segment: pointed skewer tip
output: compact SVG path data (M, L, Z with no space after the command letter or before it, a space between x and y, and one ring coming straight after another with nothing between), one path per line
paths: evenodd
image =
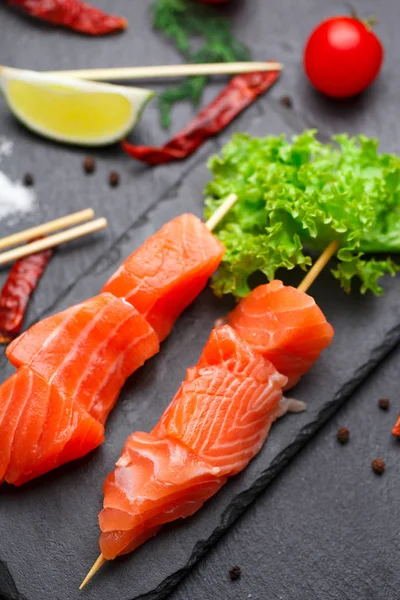
M101 567L105 564L106 560L101 553L100 555L79 587L79 590L82 590L92 578Z

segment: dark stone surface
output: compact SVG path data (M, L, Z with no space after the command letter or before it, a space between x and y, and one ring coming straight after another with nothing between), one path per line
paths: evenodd
M321 435L270 490L234 531L193 574L176 593L176 598L230 597L277 598L346 598L347 587L339 587L340 570L346 562L347 583L353 587L351 598L368 596L359 582L370 573L368 558L378 553L387 564L384 591L398 583L388 550L395 547L399 522L395 489L395 445L386 446L395 409L385 414L375 408L359 415L359 433L346 448L338 447L331 430L328 450ZM9 599L25 597L29 600L71 600L81 597L76 587L96 556L98 531L95 518L101 504L101 482L113 464L127 435L134 429L147 429L154 424L182 380L186 367L195 362L214 320L228 308L206 291L183 316L160 354L130 379L108 423L106 444L98 452L19 489L3 486L0 490L0 557L8 567L17 587L3 565L0 571L0 594ZM399 279L387 281L384 298L344 296L326 272L312 292L338 332L332 347L296 390L296 396L309 402L306 414L288 416L275 426L264 449L244 473L234 479L191 520L169 526L134 555L105 568L84 596L107 600L117 595L123 600L143 595L155 599L165 594L289 461L400 337ZM207 176L203 160L214 150L216 142L211 142L185 164L150 170L137 166L115 148L94 153L99 160L98 172L88 179L80 171L85 152L40 141L17 125L0 105L0 133L16 139L15 155L0 167L16 178L28 170L34 172L41 210L30 218L34 222L89 205L110 219L109 231L93 239L59 251L35 296L29 316L31 320L94 294L123 258L163 222L186 209L201 213L201 191ZM272 91L229 129L260 133L297 132L315 123L327 132L346 130L380 135L385 149L395 150L398 143L396 91L390 77L395 68L397 0L384 3L379 33L390 41L390 55L381 81L364 97L340 106L323 100L307 87L299 69L302 42L316 20L344 8L327 1L305 0L273 4L262 0L237 0L229 8L241 34L251 46L255 57L275 57L285 63L286 73ZM90 40L31 23L0 7L2 62L36 69L177 62L176 53L145 27L147 4L120 0L112 8L130 17L131 29L126 35L103 40ZM389 469L378 482L370 471L368 448L379 442L387 452ZM156 126L157 110L149 106L134 138L154 142L164 136ZM344 497L338 482L341 464L330 464L335 452L349 453L358 439L363 452L347 464L342 479L353 492ZM383 499L393 520L383 522L379 536L370 515L381 514ZM241 582L225 584L229 567L237 563L245 567ZM106 180L111 168L120 171L123 180L118 190L109 190ZM393 389L383 388L379 395L395 394L398 379L393 358L388 367ZM278 98L285 93L293 97L294 111L281 107ZM175 128L188 120L189 108L175 112ZM327 546L330 528L343 533L342 540ZM371 13L376 3L364 2L361 10ZM299 526L291 510L298 504ZM3 378L11 371L2 361ZM315 526L308 528L307 520L315 516ZM293 485L293 479L298 461L301 467ZM334 594L325 580L338 586ZM370 598L397 597L378 593ZM371 553L365 550L366 531ZM352 476L360 484L356 494ZM262 512L267 501L269 517ZM213 85L207 95L216 93ZM296 568L298 557L304 561Z

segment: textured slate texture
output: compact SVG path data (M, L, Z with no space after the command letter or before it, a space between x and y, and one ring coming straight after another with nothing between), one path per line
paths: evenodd
M181 320L160 354L130 380L108 424L108 437L105 446L91 457L51 474L19 490L3 487L0 491L0 556L10 568L19 592L5 571L0 571L0 590L5 598L25 597L29 600L70 599L81 597L76 586L97 554L96 515L101 503L100 486L106 472L111 469L126 436L134 429L149 429L176 390L188 365L195 362L214 319L228 308L206 291ZM310 410L303 415L289 416L276 425L263 452L242 475L235 479L192 520L168 527L158 537L129 558L106 569L84 595L101 600L114 597L116 589L122 600L145 595L151 598L161 597L288 461L399 337L399 281L390 280L383 299L344 297L327 273L312 291L338 332L333 347L298 389L297 396L308 401ZM39 289L28 318L34 321L50 305L57 310L96 292L118 263L163 222L186 209L201 213L201 191L207 176L203 160L216 147L213 141L187 163L151 170L135 165L116 148L94 153L99 159L99 173L86 180L79 169L84 152L39 141L9 119L2 104L0 111L0 131L16 139L15 157L0 166L16 178L29 169L36 174L40 208L39 220L90 205L110 218L110 227L106 234L86 241L84 253L81 245L59 251ZM327 132L349 130L381 135L385 149L395 150L398 143L395 92L389 84L391 72L396 70L396 56L390 60L380 83L363 98L339 106L322 100L310 91L300 76L300 48L313 22L333 11L332 3L306 0L274 4L262 0L238 1L229 8L243 37L248 40L256 57L275 57L285 62L286 70L280 83L229 130L251 130L255 133L295 132L316 123ZM112 7L131 18L131 30L127 35L103 40L87 40L45 27L33 26L0 7L2 61L18 66L47 69L118 64L177 62L175 52L144 27L147 5L118 0ZM239 537L248 556L257 549L256 560L248 565L268 560L269 554L262 554L263 539L256 535L260 517L256 512L250 535ZM164 137L156 126L156 109L149 107L135 135L136 140L155 141ZM383 30L393 41L398 10L395 2L387 2L380 18ZM178 594L204 598L200 569ZM105 182L109 169L116 168L123 174L121 189L110 191ZM239 599L251 593L265 599L265 579L261 576L258 587L236 587ZM220 576L220 562L206 565L211 582L208 593L218 597L215 586ZM288 575L269 577L271 597L279 596ZM277 98L286 92L294 95L295 113L280 108ZM312 581L304 571L303 598L317 597ZM190 109L175 111L175 128L187 121ZM315 468L315 484L327 471L326 461ZM275 502L283 502L287 522L291 524L290 509L277 494ZM291 542L290 527L280 542L285 549ZM324 485L316 504L327 506ZM221 586L219 598L230 597L232 589ZM296 545L307 539L303 529L298 529ZM374 2L363 2L363 11L374 9ZM366 435L373 425L374 419L364 421ZM280 570L278 559L267 568ZM287 591L296 589L293 575ZM316 538L323 525L315 529L310 539ZM10 372L3 362L3 376ZM135 223L125 234L127 223ZM331 598L346 597L340 592ZM207 95L216 93L213 85Z
M0 491L1 504L0 513L6 561L10 560L18 589L31 600L52 598L54 586L59 586L66 598L78 598L76 585L86 566L95 558L97 533L96 517L101 501L100 487L104 474L111 469L123 441L133 429L148 430L156 421L181 381L186 367L195 362L215 319L226 311L227 305L219 301L207 290L181 319L160 354L130 380L108 424L108 438L103 448L87 459L58 471L19 490L3 487ZM400 337L399 279L387 281L387 293L380 299L345 296L336 289L336 284L327 271L312 291L337 331L336 341L296 391L296 396L308 401L309 409L305 414L289 416L275 426L264 449L243 473L232 481L192 519L170 526L131 557L104 569L86 593L88 598L109 598L118 584L122 600L141 596L159 598L178 580L181 574L243 510L348 395L365 374ZM185 210L201 211L201 190L208 171L200 164L164 201L126 232L120 242L91 268L64 297L57 309L63 308L95 292L123 259L165 220ZM247 129L260 133L265 125L265 115L254 120ZM280 131L284 125L277 110L270 126ZM16 524L25 530L23 544L15 532Z

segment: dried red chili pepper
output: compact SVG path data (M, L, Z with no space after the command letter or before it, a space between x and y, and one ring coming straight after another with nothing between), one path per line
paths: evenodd
M41 19L56 25L61 25L85 34L94 35L102 35L126 29L127 25L127 20L122 17L107 14L97 8L85 3L80 0L7 0L9 5L20 8L30 15Z
M37 285L53 253L53 250L46 250L46 251L26 257L16 262L12 267L6 282L0 294L0 343L8 343L18 335L21 331L24 317L31 296Z
M279 76L279 71L252 73L235 76L214 101L207 106L179 133L162 147L142 146L130 144L126 140L122 141L122 147L131 157L153 165L184 159L193 153L204 141L220 132L237 116L259 96L272 86Z

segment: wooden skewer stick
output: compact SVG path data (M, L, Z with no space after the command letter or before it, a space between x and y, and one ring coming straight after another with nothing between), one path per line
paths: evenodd
M302 292L306 292L332 257L335 254L339 247L338 241L332 241L320 256L300 284L297 289Z
M107 562L103 555L101 553L98 558L81 584L78 590L82 590L90 580L103 565Z
M0 239L0 250L17 245L30 240L44 236L59 230L65 229L74 225L93 219L94 215L93 209L85 209L48 222L16 233Z
M0 265L3 265L9 262L13 262L29 255L37 253L64 243L87 235L103 229L107 226L107 220L104 218L100 218L89 222L56 234L13 249L0 254Z
M282 63L265 61L253 62L219 63L193 64L185 64L158 66L132 67L124 67L93 69L60 71L50 71L45 73L49 75L62 76L81 79L100 81L114 81L179 77L201 75L222 75L257 72L281 71L283 67Z
M223 202L215 212L206 223L206 227L211 231L216 227L234 205L238 199L236 194L232 193L227 196ZM107 561L101 553L81 584L79 588L81 591L97 572Z
M220 222L231 209L238 199L236 194L232 193L227 196L224 201L208 220L206 223L206 227L212 232Z

